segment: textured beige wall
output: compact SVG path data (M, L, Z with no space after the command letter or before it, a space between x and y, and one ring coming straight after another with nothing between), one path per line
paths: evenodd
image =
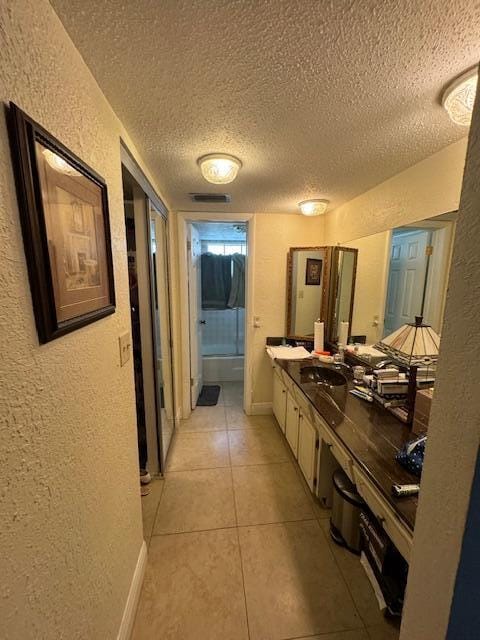
M477 370L480 357L480 255L477 247L480 233L480 102L477 100L471 131L451 268L444 320L440 358L426 454L409 577L401 640L440 640L445 639L476 459L480 442L480 402ZM464 637L474 637L474 629L467 629Z
M286 328L286 283L287 255L290 247L315 246L324 245L324 217L310 218L295 214L257 214L255 222L256 235L255 239L254 268L254 315L260 318L260 327L254 329L253 348L253 403L266 403L272 400L272 381L271 363L265 352L266 336L284 336Z
M116 314L40 347L35 328L3 111L0 123L0 568L0 637L12 640L67 638L71 639L108 640L116 637L143 537L139 494L132 362L120 369L117 336L130 328L127 268L120 163L119 135L127 137L47 0L3 0L0 4L0 97L5 102L12 100L101 174L108 184L117 304Z
M373 234L454 210L458 208L464 166L467 138L464 138L409 168L336 209L325 216L325 237L328 244L344 243L351 240Z

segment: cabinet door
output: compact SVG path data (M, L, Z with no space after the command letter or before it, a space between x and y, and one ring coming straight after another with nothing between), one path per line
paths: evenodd
M304 414L300 413L299 418L298 447L298 463L311 490L314 491L318 449L317 445L319 438L316 430Z
M283 433L285 433L286 423L286 409L287 393L286 388L278 374L274 370L273 381L273 412L278 422Z
M296 458L297 458L298 448L299 411L298 407L290 393L287 393L286 429L285 434L288 442Z

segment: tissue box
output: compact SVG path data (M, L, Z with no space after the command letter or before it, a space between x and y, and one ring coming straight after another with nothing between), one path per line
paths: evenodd
M420 435L425 434L428 430L429 420L433 395L433 388L428 388L430 389L418 390L416 395L412 430L415 434Z

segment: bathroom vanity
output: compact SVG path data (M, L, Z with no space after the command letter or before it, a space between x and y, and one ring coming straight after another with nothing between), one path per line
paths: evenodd
M325 507L331 507L333 486L332 474L339 466L344 470L401 554L409 562L417 504L417 497L396 498L391 495L392 483L405 484L418 482L417 478L402 468L395 460L395 454L411 437L411 431L381 406L358 399L348 392L353 386L348 368L344 366L324 365L314 358L306 360L273 360L273 412L310 489Z

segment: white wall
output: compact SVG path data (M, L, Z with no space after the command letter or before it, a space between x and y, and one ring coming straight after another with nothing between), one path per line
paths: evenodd
M429 428L429 436L423 473L403 622L400 640L441 640L446 637L452 598L480 440L480 402L477 371L480 354L480 254L477 247L480 233L480 103L478 99L472 122L465 177L463 184L446 305L436 388ZM477 637L478 629L465 628L463 638ZM478 603L479 575L471 586L476 592Z
M64 638L112 639L116 637L143 537L138 481L136 424L132 362L120 369L118 335L130 329L130 318L119 135L125 138L131 150L135 150L47 0L4 0L0 5L0 93L3 102L14 101L105 178L108 185L117 307L116 314L40 347L35 327L5 122L2 111L0 130L0 487L1 637L13 640Z

